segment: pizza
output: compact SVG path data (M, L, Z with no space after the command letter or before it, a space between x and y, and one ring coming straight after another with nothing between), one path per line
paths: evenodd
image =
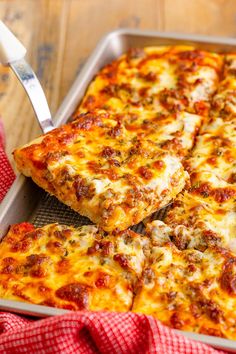
M147 235L150 239L151 245L149 264L144 268L142 277L137 288L132 311L154 316L164 324L173 328L231 339L236 339L236 318L235 314L236 304L235 298L236 250L235 234L236 228L236 190L235 169L236 123L234 113L234 94L233 63L226 55L226 60L223 79L220 83L217 91L213 98L210 113L211 118L205 120L196 139L196 143L188 158L184 161L184 165L190 175L190 183L186 189L178 195L163 221L157 220L147 225Z
M157 47L133 48L125 54L110 64L106 65L96 76L90 85L84 98L78 110L80 112L91 111L96 108L100 108L120 113L129 112L143 112L143 110L148 110L163 113L170 113L182 111L203 115L207 115L210 107L210 100L217 87L222 68L223 60L223 56L215 53L208 52L189 46L161 46Z
M211 98L217 88L223 64L223 56L186 46L150 47L142 49L133 49L102 69L90 86L80 107L74 115L74 121L45 135L25 146L15 151L14 155L19 171L27 176L31 176L36 183L61 201L102 227L107 231L118 229L123 230L141 221L147 216L169 203L185 186L188 176L181 163L192 148L201 125L206 120Z
M139 140L152 141L157 146L162 149L172 153L172 155L178 156L181 159L187 156L193 146L203 120L203 116L186 112L178 112L170 114L157 114L156 112L144 111L145 112L134 114L125 114L123 117L123 122L125 129L134 134Z
M206 172L195 175L196 180L192 179L192 187L184 192L179 194L175 200L172 207L168 212L165 218L165 224L171 228L171 239L176 246L181 250L189 248L204 250L208 247L217 246L227 248L236 254L235 229L236 231L236 185L231 185L224 181L218 178L213 174Z
M202 251L210 247L217 246L225 248L236 254L236 244L235 239L236 221L236 118L233 111L234 103L225 92L229 89L232 90L235 84L234 72L233 68L236 63L234 54L225 55L225 62L222 79L219 83L217 91L213 97L210 113L210 118L206 120L201 127L194 146L188 157L183 162L186 169L190 175L190 183L184 192L180 193L175 200L172 208L168 211L165 221L166 225L171 228L171 239L179 249L197 249ZM230 102L231 111L227 108Z
M152 315L165 324L173 328L222 337L236 340L236 243L235 239L236 221L236 55L211 53L189 46L166 46L132 49L102 69L93 80L71 122L40 137L21 148L15 150L14 155L19 171L33 179L38 185L81 214L86 216L99 226L86 226L76 228L54 224L35 229L28 223L13 226L0 245L0 297L75 310L96 310L131 311ZM143 220L174 199L173 204L163 221L158 220L148 223L145 235L139 235L127 229Z
M154 111L143 111L143 112L119 114L109 114L114 119L119 120L119 124L122 124L125 130L134 143L142 141L150 142L159 148L168 151L177 156L181 159L187 156L193 147L196 137L202 124L204 118L203 116L186 112L178 112L170 114L161 114ZM98 114L107 111L96 110L92 113Z
M150 139L147 133L137 134L135 126L131 129L124 123L125 119L116 114L101 111L79 115L75 120L40 137L23 147L15 150L14 157L20 172L27 176L31 176L38 185L81 214L87 217L107 231L118 229L123 230L141 221L146 216L169 203L183 188L188 177L175 150L176 150L174 142L172 151L168 151L168 147L160 147L171 137L171 132L166 132L166 141L162 135L163 125L157 132L155 141L155 130L150 122ZM189 143L194 135L192 128L187 127L187 135L179 136L179 144L176 139L177 150L183 139L186 149L193 143ZM185 123L186 114L182 119L182 128ZM195 125L199 124L198 118ZM146 134L144 139L142 134Z
M215 100L219 99L219 94L225 85L225 80L234 81L230 78L232 66L229 70L229 61L226 55L226 63L224 69L224 75L216 94L214 95L211 112L211 117L201 128L194 147L189 156L184 162L184 166L190 175L190 184L186 190L178 195L171 209L167 214L165 221L166 225L172 228L172 239L178 248L182 249L191 248L203 250L209 247L216 246L223 247L236 254L236 244L235 240L236 222L236 118L229 111L227 115L222 110L218 110L219 117L216 113L216 109ZM221 96L221 103L227 105L227 96Z
M115 235L107 234L92 225L75 228L56 224L52 224L36 229L29 223L20 223L12 226L0 245L0 298L22 301L72 310L95 310L128 311L132 305L134 290L137 280L141 275L146 258L145 253L148 247L148 239L129 230L121 232Z
M169 239L170 229L160 221L155 221L147 227L147 235L153 238L154 245L151 251L150 262L148 266L144 267L143 274L138 286L132 309L132 311L154 316L164 324L172 328L232 339L236 339L236 290L235 286L236 266L236 255L219 246L209 247L202 251L193 248L181 250L177 248L175 244ZM162 227L162 233L156 231L156 226L159 231Z
M225 121L230 119L236 115L236 54L231 53L225 55L224 63L223 78L220 82L218 86L217 91L213 98L212 103L211 115L218 117L223 117Z
M201 251L194 249L180 249L171 241L170 228L161 221L155 221L148 225L145 237L128 230L113 234L108 234L91 225L77 228L55 224L51 224L37 229L28 223L17 224L12 226L0 245L0 298L22 301L71 310L105 310L122 312L130 310L155 316L163 323L174 328L235 339L236 324L235 307L236 306L234 281L236 269L236 257L228 250L216 245Z
M203 126L201 133L197 136L195 146L189 158L185 162L185 167L190 174L196 171L199 173L203 171L208 171L223 179L229 183L236 184L236 117L228 121L218 117L211 120L208 125Z

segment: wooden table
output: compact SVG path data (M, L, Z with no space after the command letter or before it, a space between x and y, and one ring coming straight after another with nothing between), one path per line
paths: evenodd
M123 27L202 34L228 36L234 37L236 33L236 0L10 0L0 0L0 17L15 33L28 49L27 59L37 74L45 91L52 113L56 111L84 62L99 40L105 33L114 29ZM7 153L12 163L11 152L13 148L27 142L32 138L38 135L40 131L30 104L24 91L11 71L4 67L0 66L0 113L5 127L7 139Z

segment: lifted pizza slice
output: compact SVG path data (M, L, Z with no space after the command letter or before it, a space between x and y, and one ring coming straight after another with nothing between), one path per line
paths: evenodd
M133 290L145 264L145 253L148 249L148 241L146 237L136 234L129 230L113 235L108 235L92 225L75 228L56 224L52 224L36 229L28 223L23 223L12 226L7 234L0 244L0 298L22 301L72 310L96 310L127 311L131 308L133 297Z
M135 132L128 130L120 116L97 112L80 115L73 121L44 135L19 149L15 150L14 157L20 172L31 177L38 185L81 214L86 216L107 231L116 229L123 230L141 221L147 216L170 202L183 188L188 177L178 157L173 153L161 148L157 141L152 137L144 139Z

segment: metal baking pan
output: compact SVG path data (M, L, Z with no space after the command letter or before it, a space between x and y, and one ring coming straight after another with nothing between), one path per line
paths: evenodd
M218 52L236 52L236 40L231 38L225 38L191 35L187 35L127 29L120 29L109 33L101 40L89 58L76 79L74 83L55 116L54 121L55 125L59 126L67 121L77 107L94 75L105 65L118 57L132 47L139 47L159 45L172 45L183 44L192 45L207 50ZM10 224L26 221L30 221L39 227L51 222L58 222L76 226L91 222L86 218L81 216L52 197L35 185L30 179L26 178L21 175L15 181L4 200L0 206L0 240L5 234ZM65 310L22 302L0 299L0 309L33 316L42 317L63 314L68 311ZM236 341L224 339L216 337L181 331L177 331L194 340L197 340L210 345L214 347L236 353ZM162 210L157 217L162 218L164 211ZM140 225L135 228L138 233L141 229Z

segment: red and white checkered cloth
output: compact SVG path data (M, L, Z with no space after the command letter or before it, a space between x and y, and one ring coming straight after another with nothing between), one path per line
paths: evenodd
M15 176L13 171L5 154L4 148L5 146L5 138L2 123L0 119L0 203L3 198L13 182L15 178Z
M13 354L16 353L32 353L36 354L57 353L69 354L80 353L88 354L92 353L115 354L142 354L146 353L171 354L216 354L223 353L198 342L192 341L164 326L161 323L150 316L132 313L92 312L71 312L65 315L53 317L41 320L33 321L24 318L10 313L0 313L0 354L7 353ZM14 174L4 152L4 138L0 127L0 202L15 178Z
M171 354L211 354L222 353L198 342L191 341L160 324L160 322L149 316L132 313L94 312L77 312L32 322L11 314L0 314L0 343L0 353L61 353L66 354L79 353L90 354L97 353L142 354L146 353Z

